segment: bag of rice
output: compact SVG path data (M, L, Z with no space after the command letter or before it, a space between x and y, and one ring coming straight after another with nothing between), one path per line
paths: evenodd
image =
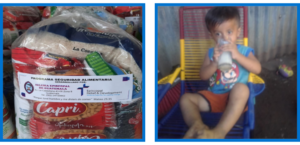
M120 28L91 15L78 11L62 11L60 14L40 22L31 27L12 44L12 59L14 70L16 118L18 134L18 138L51 139L96 139L115 138L118 129L122 128L120 124L122 118L117 116L121 110L118 102L128 102L133 105L136 99L142 98L142 46L140 42ZM134 138L134 135L127 138Z

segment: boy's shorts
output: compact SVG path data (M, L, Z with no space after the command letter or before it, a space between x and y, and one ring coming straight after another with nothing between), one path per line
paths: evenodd
M229 98L229 91L228 93L220 94L214 94L213 92L206 90L201 91L197 92L206 100L207 100L208 103L210 108L210 112L224 112L226 108ZM248 108L246 104L244 112L248 110Z

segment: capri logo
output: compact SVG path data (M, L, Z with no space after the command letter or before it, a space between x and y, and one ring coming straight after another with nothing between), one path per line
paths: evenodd
M62 103L46 102L48 103L40 102L35 102L33 107L34 113L42 116L53 117L69 117L71 116L83 114L87 109L87 107L85 104L81 103Z
M79 87L78 90L81 90L81 96L83 96L83 92L84 88L88 88L90 87L85 85L87 84L83 84L83 87Z

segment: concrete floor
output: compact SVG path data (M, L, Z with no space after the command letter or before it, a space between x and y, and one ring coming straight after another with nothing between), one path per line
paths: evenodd
M293 76L289 78L284 78L281 76L276 74L276 71L272 70L269 68L264 67L260 75L264 79L266 86L266 88L263 93L256 97L255 116L255 128L253 132L253 138L283 138L288 139L293 138L297 138L297 74L297 65L294 65L292 68L294 72ZM296 61L295 59L291 61ZM295 58L289 57L293 59Z

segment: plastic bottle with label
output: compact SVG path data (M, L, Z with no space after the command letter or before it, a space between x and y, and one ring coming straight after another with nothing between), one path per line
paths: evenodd
M18 90L15 90L15 113L16 119L15 117L16 124L17 138L20 139L32 139L32 138L28 124L29 120L33 114L32 113L33 111L31 107L30 108L30 104L26 99L22 99L19 95L20 94Z

